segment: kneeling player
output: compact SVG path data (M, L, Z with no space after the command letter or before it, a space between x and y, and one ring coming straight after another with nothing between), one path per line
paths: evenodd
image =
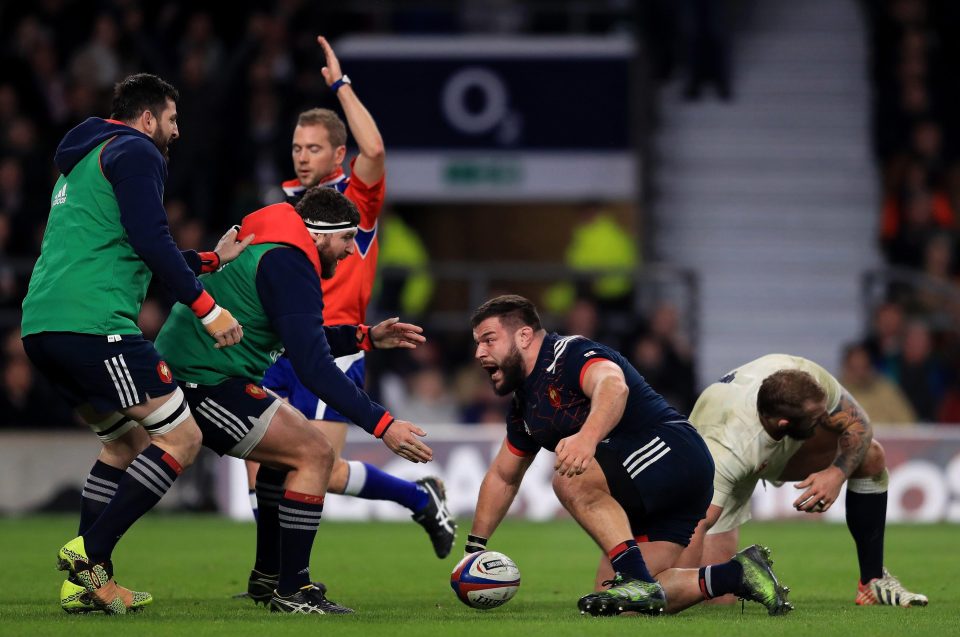
M763 356L728 373L701 393L690 419L704 438L716 462L713 500L683 560L685 564L705 564L736 550L740 526L750 519L750 499L760 478L778 485L787 481L800 481L796 488L803 490L793 505L802 512L827 511L837 499L843 483L847 482L846 521L856 545L860 574L855 601L859 605L926 606L926 596L908 591L883 566L883 546L886 516L888 477L883 447L874 439L869 419L851 395L826 370L811 361L799 357L777 354Z
M565 507L610 558L617 574L608 582L610 589L586 595L577 602L582 613L609 615L630 611L650 614L679 611L712 596L729 593L764 604L770 614L782 614L792 609L770 566L768 549L753 545L726 562L701 569L673 568L710 502L714 467L707 446L689 423L659 396L618 352L579 336L561 336L543 331L535 306L523 297L508 295L489 300L474 313L472 323L478 361L488 373L497 394L515 393L504 442L482 482L466 552L483 550L514 499L524 474L541 447L556 451L554 490Z
M336 367L332 358L356 351L376 340L377 347L414 347L424 340L418 327L389 320L369 329L365 326L324 327L319 276L332 277L338 261L352 253L359 215L351 202L333 189L310 189L296 206L278 203L245 216L238 237L256 236L251 245L230 266L204 277L205 286L233 302L237 319L244 325L245 338L239 346L219 350L208 347L182 307L176 307L157 338L157 346L184 384L185 393L203 433L204 444L219 453L262 462L258 480L274 495L259 512L280 521L277 525L259 525L257 543L280 547L277 553L258 551L258 555L273 555L274 563L257 563L257 573L272 584L271 610L290 613L350 613L349 609L331 602L309 579L309 555L319 523L335 454L328 440L298 412L261 388L259 381L276 356L284 348L298 374L314 392L379 439L398 455L416 463L431 460L432 450L416 438L426 434L411 423L394 419L384 408L374 402ZM275 528L280 537L263 537L262 530Z

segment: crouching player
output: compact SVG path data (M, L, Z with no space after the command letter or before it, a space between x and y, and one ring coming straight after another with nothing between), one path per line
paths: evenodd
M320 277L331 278L339 261L352 254L359 216L353 204L334 189L314 188L307 192L295 208L286 203L269 206L243 218L239 239L254 235L253 243L230 265L202 279L209 290L232 302L236 318L244 325L244 342L232 348L218 350L208 346L186 311L177 306L158 336L157 345L175 372L203 434L203 444L217 452L262 463L258 479L270 486L273 498L260 508L260 516L276 518L279 524L259 525L257 543L280 548L276 551L257 551L261 560L271 559L271 563L256 563L256 570L274 583L270 606L272 611L307 614L348 613L353 611L326 599L324 592L310 582L309 562L335 455L329 440L300 413L260 387L260 379L281 350L285 351L298 375L311 390L407 460L424 463L432 459L432 450L417 438L426 434L410 422L397 420L371 399L338 369L333 358L371 347L414 347L425 340L418 327L389 319L371 329L364 326L323 326ZM264 530L272 529L280 536L264 537Z
M928 597L907 590L883 565L888 479L883 447L874 439L869 419L851 395L824 368L804 358L772 353L733 370L703 392L696 403L690 418L712 451L716 464L713 500L682 561L690 565L709 563L736 550L740 526L750 519L750 499L760 478L778 485L786 481L799 481L796 487L802 491L793 504L799 511L811 513L828 510L837 500L842 486L846 481L846 522L856 546L860 574L855 600L858 605L926 606Z
M691 425L659 396L618 352L582 337L545 333L534 305L523 297L511 295L494 298L477 309L472 318L475 355L499 395L514 394L506 436L481 485L466 552L483 550L517 494L522 478L541 447L557 452L553 487L561 503L609 557L616 572L605 590L584 595L577 604L583 614L610 615L631 611L647 614L679 611L713 596L729 593L763 604L771 615L785 613L792 608L770 565L768 549L753 545L723 563L699 569L673 568L711 501L714 465L706 445Z

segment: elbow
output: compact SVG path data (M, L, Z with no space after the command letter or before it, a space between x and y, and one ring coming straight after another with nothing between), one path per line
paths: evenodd
M381 138L375 143L363 149L363 154L369 159L374 161L383 162L385 161L385 147Z

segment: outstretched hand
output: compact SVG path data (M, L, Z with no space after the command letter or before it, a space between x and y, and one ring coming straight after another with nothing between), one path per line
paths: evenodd
M326 59L326 65L320 70L327 85L331 85L343 76L339 62L331 46L325 37L318 35L317 40L322 49Z
M426 432L412 423L401 420L395 420L383 434L382 440L391 451L409 461L416 463L425 463L431 461L433 457L432 449L418 438L426 436Z
M426 342L426 338L422 335L423 329L419 326L412 324L399 322L399 317L393 317L385 320L370 329L369 335L374 347L378 349L406 348L411 350Z
M250 234L242 241L238 243L237 238L239 231L239 226L234 226L224 234L218 242L215 251L219 257L221 264L226 264L237 258L250 244L254 239L256 235Z

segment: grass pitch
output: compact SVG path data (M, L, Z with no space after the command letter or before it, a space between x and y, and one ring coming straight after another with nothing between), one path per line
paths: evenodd
M56 549L73 536L76 520L73 516L0 519L0 527L6 576L0 579L0 635L108 635L141 635L259 637L308 635L453 637L463 635L530 637L537 635L703 635L768 636L960 635L960 596L948 583L957 569L956 546L960 531L956 525L890 527L887 532L887 565L909 588L927 594L932 603L925 608L856 607L853 603L857 570L853 544L844 526L806 523L748 524L741 543L762 542L772 547L776 571L790 588L796 611L785 617L768 617L762 606L696 607L673 617L581 618L575 601L590 589L599 552L573 522L531 523L506 521L490 546L507 554L519 564L523 582L517 597L499 610L477 611L460 604L449 587L449 574L461 553L467 520L461 521L460 539L452 556L442 562L433 556L426 537L417 525L322 523L312 562L312 575L328 584L330 597L358 611L352 616L298 617L273 615L247 600L230 599L231 594L244 590L253 555L254 526L213 517L151 515L137 524L121 543L114 557L120 583L152 592L157 601L143 612L122 617L70 616L61 611L57 602L62 575L54 569Z

